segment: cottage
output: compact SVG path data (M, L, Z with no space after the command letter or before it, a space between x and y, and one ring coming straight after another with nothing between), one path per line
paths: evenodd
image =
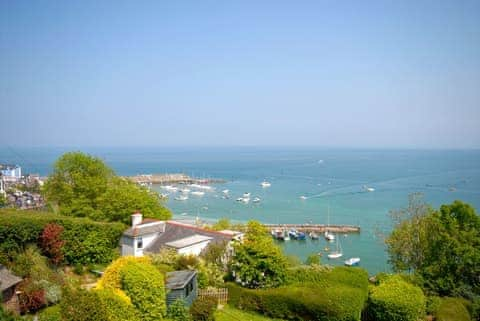
M17 295L16 290L16 286L23 280L13 274L4 266L0 264L0 288L2 299L2 304L5 309L15 312L19 312L19 304Z
M190 306L197 297L197 272L189 270L178 271L170 272L166 274L167 280L166 278L167 298L167 307L176 300L179 299L183 300L186 306Z
M150 219L143 220L142 214L136 213L132 215L132 226L124 232L121 241L121 250L122 256L130 255L137 256L142 256L147 253L157 253L164 248L170 248L176 250L178 254L191 255L199 255L210 243L223 242L229 242L241 238L242 233L231 231L211 231L192 225L174 221L161 221Z

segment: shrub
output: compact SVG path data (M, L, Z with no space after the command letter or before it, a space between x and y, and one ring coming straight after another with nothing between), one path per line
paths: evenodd
M5 321L16 321L21 319L15 318L17 317L10 312L3 309L3 305L1 303L0 306L0 320Z
M63 288L62 299L60 306L62 320L75 321L99 321L108 320L107 312L103 304L99 304L98 295L97 297L96 291L88 291L80 289Z
M98 282L96 288L99 289L121 289L121 270L125 267L130 264L137 263L142 263L149 264L152 260L148 257L141 257L125 256L119 258L114 261L105 269L104 273Z
M95 293L97 297L99 302L103 307L108 318L107 321L140 321L140 317L128 298L126 299L120 295L118 295L118 292L110 290L96 290Z
M443 298L441 302L435 315L437 321L470 321L470 316L466 307L465 306L465 302L466 300L458 298Z
M214 321L215 319L214 314L216 310L217 306L217 300L213 297L207 296L205 297L199 298L195 300L190 308L190 313L194 321Z
M61 313L59 304L54 306L48 307L42 310L39 315L39 321L60 321L61 319Z
M59 302L61 298L61 295L62 291L60 285L51 282L47 280L41 280L36 282L45 292L45 297L47 304L55 304Z
M62 249L65 243L65 241L61 239L61 235L64 229L62 226L52 223L45 226L40 236L39 241L40 246L44 254L50 259L53 264L57 265L61 263L63 259L63 253Z
M426 310L427 314L436 315L442 301L440 297L436 296L428 296L426 300Z
M20 309L21 313L35 312L46 305L47 301L45 297L45 291L42 287L35 283L30 279L26 279L20 284L18 290L21 292L18 296Z
M394 275L387 278L377 286L371 287L370 296L368 304L368 315L378 321L415 321L425 315L425 298L422 290L418 287L404 281L400 275Z
M168 318L175 321L190 321L191 319L190 315L187 308L186 307L184 301L180 299L176 299L173 303L172 302L168 308L167 315Z
M0 211L0 252L4 252L11 260L18 253L25 249L30 244L37 244L40 239L42 232L47 225L53 223L63 227L62 238L65 243L62 248L65 262L71 264L108 263L114 258L118 248L119 240L126 226L120 223L105 223L95 222L85 218L76 218L49 213L39 212L30 212L10 210L4 209Z
M121 276L121 287L130 298L132 303L139 312L141 316L142 320L152 321L161 320L166 313L166 303L164 283L164 277L153 265L149 264L133 262L123 267L120 272Z

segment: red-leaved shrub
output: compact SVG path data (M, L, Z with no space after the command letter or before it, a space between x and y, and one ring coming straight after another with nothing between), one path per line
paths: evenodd
M20 309L21 313L34 312L45 306L46 304L45 290L38 285L34 283L31 279L25 279L18 288L19 292L18 296Z
M64 229L62 226L52 223L45 226L39 239L40 246L43 252L50 260L53 264L57 265L62 262L64 257L63 252L63 248L65 241L61 239L61 235Z

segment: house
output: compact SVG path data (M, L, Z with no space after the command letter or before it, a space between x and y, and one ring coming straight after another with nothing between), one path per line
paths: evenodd
M241 239L243 233L232 231L212 231L201 228L194 225L173 221L162 221L151 219L144 219L141 213L136 213L132 215L132 226L124 232L121 241L121 252L122 256L130 255L137 256L142 256L146 253L158 253L161 249L166 248L174 249L177 253L187 255L198 255L211 243L230 242L236 239Z
M179 299L183 300L186 306L190 306L197 297L197 272L189 270L184 270L180 271L168 272L166 275L167 301L167 307L176 300Z
M0 290L1 292L2 304L6 310L8 310L19 313L19 304L18 297L16 291L16 286L23 280L13 274L4 266L0 264Z
M11 181L9 180L15 181L20 179L22 175L21 174L21 167L18 165L0 164L0 174L4 177L5 181Z

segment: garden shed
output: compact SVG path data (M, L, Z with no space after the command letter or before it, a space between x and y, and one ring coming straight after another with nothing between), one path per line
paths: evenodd
M197 272L189 270L178 271L170 272L166 274L167 303L167 307L176 300L181 299L184 301L186 306L190 306L197 297Z
M16 288L17 284L23 280L13 274L4 266L0 264L0 284L1 298L2 298L1 302L4 307L10 311L19 312L19 305L18 298L16 292Z

